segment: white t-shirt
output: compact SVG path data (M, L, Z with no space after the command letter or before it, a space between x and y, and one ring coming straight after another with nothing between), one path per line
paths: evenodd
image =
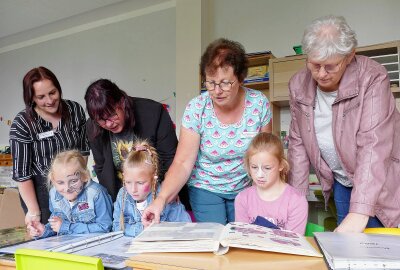
M323 158L333 172L334 178L336 180L343 185L348 187L352 187L352 183L350 182L341 166L340 161L335 149L332 131L332 105L335 100L337 96L337 91L330 92L326 92L322 91L317 86L317 91L315 107L314 111L315 115L314 124L317 140L321 154Z
M144 202L136 202L136 205L137 209L140 213L142 215L144 210L147 206L147 200L142 201Z

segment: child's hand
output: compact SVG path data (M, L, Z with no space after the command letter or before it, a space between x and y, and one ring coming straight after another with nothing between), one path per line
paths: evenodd
M27 229L31 237L37 237L42 236L45 230L45 226L41 223L38 221L32 221L27 225Z
M53 231L54 231L58 233L60 229L62 223L62 219L61 218L57 216L54 216L48 220Z

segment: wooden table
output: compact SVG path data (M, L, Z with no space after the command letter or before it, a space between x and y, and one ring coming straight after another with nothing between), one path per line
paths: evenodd
M136 270L191 270L195 269L208 270L259 270L282 270L294 269L299 270L326 270L328 269L323 258L302 256L252 250L235 248L231 248L226 255L216 255L207 252L201 253L151 253L141 254L133 256L126 262L127 266L133 267ZM307 238L313 246L317 248L314 239Z
M10 258L6 258L0 257L0 270L15 270L16 268L15 260Z
M2 229L0 231L0 247L20 243L31 239L29 235L26 232L26 228L24 227L16 227L18 228ZM13 255L8 255L4 256L0 256L0 270L14 270L16 267Z

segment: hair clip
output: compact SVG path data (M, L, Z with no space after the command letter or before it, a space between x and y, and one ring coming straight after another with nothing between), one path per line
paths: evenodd
M147 158L144 162L147 164L152 165L154 164L149 160Z
M147 146L141 145L139 145L132 148L136 151L145 151L149 154L149 158L145 160L145 164L146 163L150 165L154 165L151 160L150 158L152 155L151 151L150 150Z
M136 151L147 151L151 157L152 155L152 154L150 150L147 146L141 145L137 145L139 146L135 146L134 149Z

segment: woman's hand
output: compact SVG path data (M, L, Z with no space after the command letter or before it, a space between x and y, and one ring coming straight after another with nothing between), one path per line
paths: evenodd
M340 225L333 231L336 232L363 232L368 222L370 216L356 213L349 213L344 219Z
M163 197L159 196L144 210L144 211L142 215L142 222L144 227L146 227L152 224L153 223L159 223L160 221L160 216L165 206L166 202L166 201Z
M31 224L33 222L40 222L41 218L41 214L40 211L35 212L35 213L28 211L25 216L25 225L27 226Z
M53 217L49 219L50 227L51 225L52 230L58 233L60 229L62 223L62 219L61 218L57 216L53 216Z
M34 222L30 222L27 226L27 230L30 236L33 237L38 237L44 234L45 226L39 221L32 221Z

